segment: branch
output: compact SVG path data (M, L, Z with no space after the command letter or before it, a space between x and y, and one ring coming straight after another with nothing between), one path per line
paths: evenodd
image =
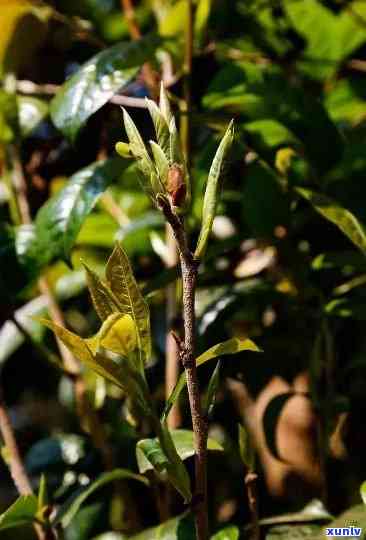
M172 229L178 248L183 286L183 303L184 339L183 343L178 339L181 360L186 373L192 424L194 435L195 457L195 486L194 507L197 540L208 540L207 487L207 426L203 417L195 357L195 299L198 264L189 249L183 219L177 215L167 199L159 196L158 205L164 214Z

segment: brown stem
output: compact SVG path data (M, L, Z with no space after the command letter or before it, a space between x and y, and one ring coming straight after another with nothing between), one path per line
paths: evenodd
M251 540L260 540L260 531L258 515L257 487L256 483L257 481L257 474L251 471L248 471L245 477L245 482L247 493L249 508L251 516L252 531Z
M11 476L18 492L21 495L32 495L33 491L19 451L14 432L11 422L4 400L2 388L0 385L0 432L6 448L7 452L6 460L8 464ZM36 524L34 527L39 540L46 540L46 533L40 525Z
M207 474L206 470L207 454L207 426L203 417L195 357L195 298L198 264L189 249L183 219L177 215L166 198L158 198L158 204L171 226L178 248L181 269L183 289L183 299L184 341L180 348L180 356L186 374L192 424L194 435L195 457L195 485L194 508L197 540L207 540L208 536L207 485Z

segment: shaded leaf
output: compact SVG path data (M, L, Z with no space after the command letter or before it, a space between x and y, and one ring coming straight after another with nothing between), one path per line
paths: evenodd
M212 347L202 354L196 359L196 363L197 367L211 360L219 357L222 355L233 354L244 351L250 351L259 352L260 350L255 344L254 342L249 339L232 338L224 342L218 344ZM167 417L172 407L178 398L181 392L184 388L186 384L186 374L182 373L165 406L162 417L164 419Z
M142 369L146 361L150 359L151 351L150 318L148 305L144 299L134 277L129 260L121 246L117 244L111 256L108 261L106 269L106 276L111 289L118 302L118 306L121 313L130 314L137 328L137 338L140 361L140 369Z
M72 248L85 219L95 205L99 197L111 183L117 179L121 173L126 163L118 157L101 162L97 162L79 171L72 176L65 187L48 200L36 215L35 226L36 243L32 250L35 266L44 266L56 258L68 259Z
M158 44L158 39L152 35L137 41L120 43L102 51L93 57L80 68L71 78L66 81L51 103L51 117L57 128L72 140L75 140L77 133L91 115L103 106L113 95L124 87L135 77L143 63L152 57Z
M36 495L27 495L23 496L20 496L5 512L0 515L0 530L15 527L21 526L32 523L36 515L38 506L37 499Z
M204 255L207 245L216 211L219 194L219 182L221 178L224 164L229 150L233 141L234 133L233 121L231 121L221 142L215 155L209 172L205 194L203 204L201 229L194 256L199 259Z
M240 456L244 464L249 471L255 471L255 450L250 437L247 427L240 424L238 426L238 432L239 446Z
M337 226L362 252L366 254L366 233L364 225L348 210L330 198L322 194L303 188L296 188L297 192L311 203L315 210Z
M133 536L130 540L196 540L196 536L193 518L190 514L184 514L173 518L157 526L145 530L138 534Z
M62 527L67 527L78 512L81 506L86 500L91 495L97 490L109 483L113 481L124 479L130 479L142 482L146 485L150 484L145 477L133 473L126 469L117 469L102 474L88 486L80 492L76 493L66 501L59 509L52 522L53 524L62 523Z

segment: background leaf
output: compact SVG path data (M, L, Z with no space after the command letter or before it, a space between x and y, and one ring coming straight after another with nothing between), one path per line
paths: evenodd
M36 495L27 495L25 496L20 496L4 513L0 515L0 530L15 527L21 526L27 524L31 524L36 516L38 506L37 499Z
M142 64L151 58L158 44L158 38L151 36L135 42L120 43L100 52L83 65L63 86L51 103L51 117L56 126L67 136L72 140L75 140L77 133L91 115L104 105L112 96L124 87L135 77Z

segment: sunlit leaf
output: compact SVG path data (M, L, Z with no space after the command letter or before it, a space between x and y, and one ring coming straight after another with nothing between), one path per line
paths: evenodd
M86 62L62 87L51 103L51 116L56 126L72 140L75 140L77 133L91 115L99 109L117 92L129 83L136 75L142 64L152 56L158 44L157 37L147 37L137 41L120 43L102 51Z
M215 534L211 537L211 540L239 540L240 532L238 527L233 525L226 527Z
M86 273L88 288L96 311L101 320L104 321L113 314L120 312L117 304L117 300L113 298L113 294L106 284L101 280L97 274L84 263Z
M161 147L153 141L150 141L150 143L155 162L156 167L159 174L159 177L162 183L162 187L166 185L168 175L169 167L169 163L167 158ZM159 192L164 192L165 190L160 186Z
M107 318L104 322L98 333L92 338L87 339L86 342L94 354L102 348L104 348L122 356L126 357L135 350L137 341L136 338L136 328L133 320L130 315L123 315L119 313L114 313Z
M131 117L125 109L123 109L124 124L129 142L129 147L132 154L136 158L138 167L141 171L144 177L143 181L143 185L148 192L149 190L148 184L146 184L146 179L150 179L150 175L154 172L154 165L146 148L142 138L136 126Z
M154 101L147 99L147 103L150 114L154 124L156 136L158 144L161 148L166 156L169 156L170 140L169 126L163 114L159 108Z
M317 212L333 223L364 253L366 253L366 233L364 225L348 210L330 198L320 193L315 192L308 189L300 188L296 188L296 191L303 197L309 201Z
M23 137L29 136L48 115L48 105L44 100L29 96L17 96L18 113L19 119L20 130Z
M224 164L229 150L233 141L234 133L233 121L231 121L217 151L212 163L207 182L203 205L201 229L194 256L199 259L204 255L212 228L212 224L216 213L216 209L219 197L220 181Z
M37 499L36 495L27 495L23 496L20 496L5 512L0 515L0 530L15 527L21 526L32 523L36 515L38 506Z
M260 352L260 349L256 346L254 342L249 339L232 338L224 342L218 344L212 347L202 354L196 359L196 363L197 367L211 360L227 354L233 354L244 351L249 351ZM166 404L162 417L164 419L167 417L172 407L178 398L181 392L184 388L186 384L186 374L182 373Z
M148 480L143 476L135 474L128 470L124 469L117 469L102 474L88 486L80 492L78 492L72 496L61 506L53 520L53 524L62 523L62 527L67 527L75 516L86 499L96 491L110 482L125 479L130 479L138 481L148 485Z
M214 370L210 378L210 379L204 403L204 411L208 418L210 417L213 411L215 404L216 399L216 395L220 381L220 359L216 365Z
M107 264L106 273L108 284L118 302L118 306L121 313L130 314L137 328L137 340L140 358L140 367L142 370L146 360L150 359L151 353L150 319L148 306L142 295L134 277L129 260L121 246L117 244Z

